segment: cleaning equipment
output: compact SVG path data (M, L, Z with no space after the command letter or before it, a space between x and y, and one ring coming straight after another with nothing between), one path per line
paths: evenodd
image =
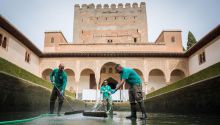
M83 116L98 117L108 117L108 115L112 109L112 106L110 106L110 109L105 111L101 111L99 110L102 105L103 107L103 104L101 103L103 103L101 98L103 97L101 95L99 99L98 98L95 105L92 109L92 111L85 111L83 112Z
M92 109L92 111L85 111L83 112L83 116L98 117L107 117L107 113L104 111L98 111L102 105L101 99L102 100L100 95L100 98L96 100L96 103Z
M83 111L84 110L80 110L74 111L74 109L70 103L65 96L63 96L57 86L53 83L54 87L58 90L59 94L63 97L70 107L71 107L72 111L68 112L65 112L64 115L69 115L73 114L82 113Z
M87 116L96 117L107 117L108 116L106 112L104 111L97 111L95 112L83 112L83 116Z

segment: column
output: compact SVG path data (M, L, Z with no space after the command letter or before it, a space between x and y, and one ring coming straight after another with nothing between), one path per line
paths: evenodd
M79 88L80 74L80 62L78 59L76 62L76 71L75 76L76 90L76 99L79 99L78 94Z
M101 77L100 75L101 71L100 62L99 60L96 60L96 68L95 72L96 86L96 102L99 98L99 94L98 89L99 91L99 85Z
M78 86L79 82L75 82L76 84L76 91L75 89L76 95L76 99L78 99Z

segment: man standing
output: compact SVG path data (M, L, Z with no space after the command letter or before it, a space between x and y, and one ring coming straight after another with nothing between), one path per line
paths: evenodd
M142 81L140 77L133 69L129 68L122 67L120 64L116 64L116 66L115 68L117 73L121 74L120 75L121 82L119 84L116 88L116 89L112 91L112 95L114 93L121 87L126 83L130 85L129 92L129 99L131 107L131 115L126 117L126 118L131 119L135 119L137 118L136 111L137 113L136 106L136 101L139 105L142 113L142 117L139 119L146 119L147 117L145 109L144 100L143 102L142 87Z
M60 64L58 70L57 68L52 71L50 75L50 78L51 82L54 86L51 94L50 101L50 113L53 114L55 105L56 98L58 97L58 102L59 102L58 106L58 110L57 114L60 115L60 113L64 99L64 93L66 85L67 79L67 75L65 71L64 70L64 65L62 64Z
M101 86L100 92L103 96L103 100L106 108L105 108L108 113L113 114L112 105L111 91L113 90L111 88L108 84L107 86L108 82L106 80L102 83L104 84Z

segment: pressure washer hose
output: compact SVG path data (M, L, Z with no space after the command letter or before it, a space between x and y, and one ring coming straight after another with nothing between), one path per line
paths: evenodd
M54 114L42 114L40 115L35 117L24 119L18 120L4 121L0 122L0 125L3 124L15 124L27 122L32 121L36 119L37 119L47 116L54 116ZM73 108L70 103L67 99L68 98L65 98L66 97L62 95L64 98L71 108L73 111ZM60 95L61 93L57 87L55 86L57 85L53 85L57 88L55 89L58 89L59 93Z
M55 114L42 114L40 115L35 117L24 119L17 120L3 121L0 122L0 125L4 125L3 124L5 125L6 124L16 124L21 123L28 122L41 118L48 116L55 116Z

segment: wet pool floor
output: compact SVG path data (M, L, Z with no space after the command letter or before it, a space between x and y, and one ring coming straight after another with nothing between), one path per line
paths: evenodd
M134 120L129 120L125 118L125 117L131 113L128 112L114 112L117 114L112 117L105 118L89 117L84 116L81 114L70 115L62 116L48 116L34 120L30 122L22 123L25 125L74 125L146 125L144 124L151 125L216 125L220 123L220 117L218 116L192 116L165 114L156 114L152 113L148 114L148 119L146 120L138 120L140 119ZM140 114L137 115L140 116Z

